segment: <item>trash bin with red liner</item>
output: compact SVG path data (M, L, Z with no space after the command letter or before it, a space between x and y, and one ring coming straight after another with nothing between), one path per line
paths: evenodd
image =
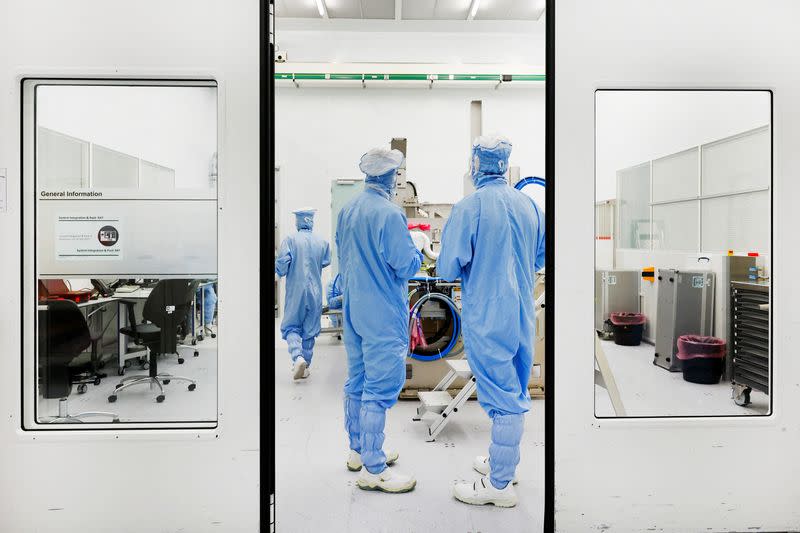
M644 325L646 321L645 315L637 313L611 312L610 318L615 344L627 346L637 346L641 343Z
M681 362L684 381L701 384L714 384L719 383L724 369L724 360L726 353L726 342L719 338L695 335L683 335L678 338L678 350L677 357Z

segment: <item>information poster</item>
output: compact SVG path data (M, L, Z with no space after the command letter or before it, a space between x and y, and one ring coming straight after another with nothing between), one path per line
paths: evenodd
M56 220L55 237L55 246L56 260L61 261L90 260L121 260L123 256L124 239L122 233L122 224L120 218L115 216L91 215L59 215Z

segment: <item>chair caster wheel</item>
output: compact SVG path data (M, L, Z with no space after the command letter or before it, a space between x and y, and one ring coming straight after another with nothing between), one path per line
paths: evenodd
M95 386L97 386L101 384L101 377L96 377L93 383L94 383Z
M212 333L210 334L211 338L216 338L217 336L216 334Z
M130 360L126 360L124 363L124 368L130 368L132 363L131 364Z
M194 357L198 357L199 355L199 351L195 350L194 353Z
M87 389L87 385L85 384L79 384L77 388L77 392L80 394L84 394L85 393Z
M116 390L122 387L123 385L124 384L120 383L116 385L115 386L115 390Z
M113 403L117 400L117 396L116 395L112 395L108 397L108 401L109 403Z
M196 345L197 343L197 339L193 339L191 342L192 345Z
M144 370L148 370L150 366L149 363L150 362L146 362L142 364L141 367Z
M156 398L156 400L158 403L162 403L165 399L165 397L162 393L162 395L158 395Z
M122 367L118 369L118 374L119 376L123 376L125 373L125 367Z
M190 391L194 391L196 388L196 384L193 383L188 385L188 390Z
M162 381L165 385L170 383L171 380L169 379L165 379Z
M182 358L178 358L178 364L182 364L186 361Z
M203 341L204 339L205 338L201 335L200 334L197 338L197 341Z

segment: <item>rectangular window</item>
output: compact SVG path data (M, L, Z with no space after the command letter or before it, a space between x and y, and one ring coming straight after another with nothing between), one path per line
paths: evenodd
M771 339L772 247L772 180L771 95L770 91L666 90L626 90L598 89L595 93L595 213L599 206L618 205L618 231L611 240L601 240L606 223L596 215L595 248L595 416L599 418L624 417L763 416L772 413Z
M219 292L217 243L218 203L216 167L218 136L217 84L213 81L27 80L23 84L24 303L23 414L25 429L181 428L215 427L217 422L217 300Z

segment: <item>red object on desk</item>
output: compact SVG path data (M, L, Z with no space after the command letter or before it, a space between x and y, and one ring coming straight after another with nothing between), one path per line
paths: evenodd
M76 303L81 303L89 301L92 295L92 290L71 291L62 279L40 279L38 282L38 297L39 301L51 299L62 299L74 301Z

